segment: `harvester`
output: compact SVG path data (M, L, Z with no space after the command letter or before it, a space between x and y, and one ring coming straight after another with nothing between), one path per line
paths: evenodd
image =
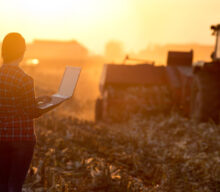
M168 112L174 108L178 108L184 113L189 112L190 101L190 97L188 93L190 92L190 82L192 79L192 69L193 51L187 52L168 52L167 66L162 66L154 65L154 62L144 61L137 59L133 59L126 57L123 64L105 64L103 69L102 76L100 83L100 90L101 96L96 101L96 107L95 116L97 121L102 119L106 120L119 121L125 120L135 113L144 113L148 115L160 112ZM141 63L133 65L127 65L124 63L128 60L134 60Z
M102 119L106 120L119 121L125 120L135 113L145 113L148 115L160 112L169 112L173 109L175 109L182 113L183 115L188 116L198 121L205 121L211 118L215 121L217 121L219 117L220 101L220 81L218 81L218 75L220 71L220 25L210 27L217 37L215 50L212 55L212 62L202 62L192 65L193 59L193 51L185 52L168 51L167 66L156 66L153 62L137 60L136 61L141 63L133 65L119 64L105 64L103 70L102 77L100 83L100 96L96 101L95 119L98 121ZM125 61L131 58L127 57Z

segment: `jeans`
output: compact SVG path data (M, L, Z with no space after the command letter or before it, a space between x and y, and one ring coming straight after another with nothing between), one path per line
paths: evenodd
M35 143L33 142L4 142L0 142L0 192L20 192L22 191L22 187L32 159L34 148Z

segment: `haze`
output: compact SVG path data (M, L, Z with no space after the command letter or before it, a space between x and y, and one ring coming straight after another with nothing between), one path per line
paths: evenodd
M214 38L211 36L210 25L219 23L220 19L220 0L181 0L177 1L173 0L79 0L39 0L35 1L25 0L8 0L6 1L0 0L0 27L1 25L0 42L8 32L15 31L19 32L30 42L36 39L71 40L74 39L80 42L87 47L91 52L98 53L103 53L106 42L110 40L118 40L122 42L126 51L138 51L146 47L150 44L158 44L177 43L175 44L187 43L214 44Z

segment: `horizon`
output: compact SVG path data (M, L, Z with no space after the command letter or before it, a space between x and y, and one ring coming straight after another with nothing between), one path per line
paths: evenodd
M88 51L94 55L103 55L105 50L105 46L110 42L114 42L121 43L123 47L125 52L134 52L136 53L149 47L159 46L180 45L185 46L183 45L204 46L214 46L215 41L215 37L213 37L213 42L206 43L202 42L191 41L191 42L178 42L156 43L151 42L147 44L146 45L146 46L134 49L130 49L125 47L124 43L122 41L113 39L113 40L110 39L102 45L104 46L98 51L96 51L91 48L87 45L78 40L73 38L67 39L53 39L47 38L49 39L43 38L35 38L31 40L26 40L26 43L29 44L33 44L37 41L47 42L54 43L70 43L74 42L78 43L84 47L88 49ZM3 39L2 37L2 41L1 39L0 44L2 43Z
M90 54L91 52L93 56L94 55L104 55L104 49L106 45L110 42L114 42L121 43L120 41L112 41L106 42L106 43L103 48L103 52L99 53L94 53L93 50L90 50L89 47L88 47L81 42L76 39L58 40L60 39L45 39L37 38L30 41L26 41L27 46L28 45L31 45L37 42L37 43L41 42L57 44L55 43L77 43L88 50ZM149 49L149 48L153 49L156 47L176 46L201 46L214 47L214 44L207 44L196 42L177 43L173 42L172 44L171 42L169 43L170 42L163 44L155 43L151 43L140 49L135 51L131 51L129 52L137 53L143 50ZM0 44L2 44L2 41L0 41ZM123 50L126 52L126 49ZM0 48L1 50L1 46Z
M151 44L142 49L135 51L126 51L123 46L121 46L120 42L110 42L105 45L103 53L96 53L92 52L89 48L77 40L73 39L69 40L36 39L31 42L27 42L27 50L25 54L25 57L28 61L31 60L51 59L60 61L61 60L76 60L80 61L97 56L103 59L103 62L122 63L126 55L128 55L132 58L154 61L155 65L165 65L168 51L182 51L187 52L193 49L194 53L193 61L195 62L203 60L209 62L211 53L214 49L214 45L209 44L189 43L179 44L175 43L161 44Z

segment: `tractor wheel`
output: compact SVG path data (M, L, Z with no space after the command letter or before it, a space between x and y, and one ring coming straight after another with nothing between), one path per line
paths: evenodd
M219 74L213 72L202 70L194 74L192 86L191 103L191 117L198 122L202 121L206 121L210 119L214 120L216 122L220 121L219 120L220 104L220 79Z
M103 106L102 108L103 104L103 100L99 98L96 100L95 107L95 121L97 122L101 120L102 120L102 112Z

